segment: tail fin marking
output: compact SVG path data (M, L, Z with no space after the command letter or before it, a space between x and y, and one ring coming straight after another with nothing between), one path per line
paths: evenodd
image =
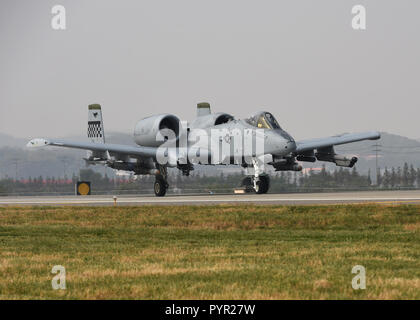
M105 138L103 122L101 107L99 104L91 104L88 108L88 127L87 134L89 139L94 143L105 143Z

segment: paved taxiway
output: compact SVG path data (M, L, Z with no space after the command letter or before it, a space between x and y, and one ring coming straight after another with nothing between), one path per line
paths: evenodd
M290 205L313 204L334 204L357 203L407 203L420 204L420 191L374 191L352 192L328 193L308 193L286 194L268 194L262 195L250 194L236 195L238 194L220 195L187 195L159 197L151 196L118 196L117 201L117 205L141 205L145 204L158 205L204 205L228 203L280 204ZM48 196L38 197L0 197L0 206L45 205L82 205L87 206L110 205L114 204L113 196L63 196L52 197Z

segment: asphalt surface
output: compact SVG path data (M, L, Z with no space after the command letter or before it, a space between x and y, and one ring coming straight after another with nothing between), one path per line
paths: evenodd
M390 204L405 203L420 204L420 191L370 191L350 192L328 193L308 193L286 194L267 194L263 195L249 194L207 195L185 195L160 197L150 196L135 196L131 195L123 196L117 196L117 205L207 205L228 203L229 204L242 203L265 204L300 205L319 204L336 204L359 203L379 203ZM114 201L113 196L59 196L53 197L49 196L31 197L0 197L0 206L21 206L25 205L34 206L52 205L87 206L114 205Z

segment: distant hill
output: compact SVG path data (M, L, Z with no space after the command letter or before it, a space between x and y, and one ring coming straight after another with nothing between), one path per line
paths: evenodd
M378 166L382 168L387 167L395 167L402 166L405 162L412 164L416 167L420 167L420 141L402 136L388 133L381 133L381 139L372 141L364 141L336 147L336 151L339 152L354 154L359 156L358 166L363 167L366 171L366 167L373 169L376 161L376 154L375 149L378 149ZM378 144L378 148L374 146Z
M12 147L23 148L26 144L28 141L24 139L20 138L16 138L9 135L4 134L0 133L0 148L7 147Z
M23 178L39 176L61 177L65 174L70 177L74 173L78 173L79 169L86 166L82 159L87 153L81 150L55 148L36 150L31 150L24 147L28 141L25 139L12 137L4 134L0 134L0 177L8 176L15 177L16 173L16 159L18 164L18 178ZM377 159L374 145L379 144L378 162L379 168L403 166L404 162L420 167L420 141L389 133L382 133L381 140L359 142L336 147L336 152L346 154L359 156L359 160L356 165L358 171L365 174L370 168L373 178ZM107 142L120 144L135 145L131 135L117 132L109 132L106 137ZM197 166L196 170L208 175L218 174L219 168L211 166ZM322 166L322 162L301 164L306 168L318 168ZM109 175L113 175L113 170L104 168L100 166L93 166L98 170ZM64 139L87 141L86 136L71 136ZM236 167L229 167L224 170L225 175L229 172L240 172ZM326 163L327 169L332 170L337 167L333 164Z

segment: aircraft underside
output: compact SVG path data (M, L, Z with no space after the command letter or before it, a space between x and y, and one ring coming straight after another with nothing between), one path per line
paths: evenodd
M136 175L155 175L154 190L155 195L160 197L165 196L170 184L169 185L167 170L168 170L167 166L161 165L157 163L155 164L155 168L147 168L138 166L131 163L120 163L90 160L90 164L103 164L111 168L130 172ZM263 194L268 192L270 184L270 180L269 175L255 165L254 167L243 164L241 166L245 171L246 175L241 182L241 187L247 192L254 192L258 194ZM185 165L178 165L177 168L181 171L184 176L189 176L191 171L194 170L194 166L190 164Z

